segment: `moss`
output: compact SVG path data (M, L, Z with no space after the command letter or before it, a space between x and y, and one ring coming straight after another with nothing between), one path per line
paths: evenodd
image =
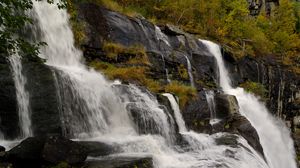
M266 99L268 91L267 90L263 84L262 86L262 84L250 81L247 81L245 82L241 84L240 83L240 87L244 88L246 91L254 94L261 97L262 99Z
M200 85L205 88L212 89L216 88L217 86L215 82L213 81L208 81L200 80L196 80L196 82L199 86Z
M123 46L122 44L110 42L104 42L102 46L103 51L105 52L108 58L116 60L121 59L120 56L125 55L129 55L130 57L130 59L125 63L128 64L139 64L150 65L150 63L144 47L142 45L138 45L138 44L127 47Z
M173 93L179 97L179 104L182 109L185 105L186 105L188 101L196 98L197 94L197 92L195 88L191 87L177 81L172 81L171 83L165 86L165 92Z
M66 162L60 162L60 163L53 167L50 168L71 168L71 166Z
M178 66L178 71L181 78L187 80L185 79L189 79L188 71L187 70L183 64L180 64L179 68Z
M70 22L74 37L75 43L76 46L78 47L86 41L86 34L85 32L86 26L85 22L78 19L78 10L76 6L75 6L71 0L67 0L68 5L67 8L68 12L70 16Z

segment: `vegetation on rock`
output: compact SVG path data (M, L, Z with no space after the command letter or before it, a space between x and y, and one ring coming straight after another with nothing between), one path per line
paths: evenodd
M267 90L263 84L262 86L262 84L250 81L247 81L245 82L241 84L240 83L240 87L244 88L246 91L254 94L261 97L263 99L265 99L267 96L268 91Z

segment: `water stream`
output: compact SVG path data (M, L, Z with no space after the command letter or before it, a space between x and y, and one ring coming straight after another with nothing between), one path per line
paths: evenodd
M219 83L225 93L230 94L236 96L240 107L241 114L245 116L251 123L257 131L259 135L260 141L270 168L296 168L295 156L295 152L292 138L291 138L289 130L281 120L274 117L269 113L265 105L256 97L252 94L248 93L242 88L233 88L231 84L231 80L222 57L221 49L218 45L212 42L204 40L200 41L205 44L210 52L215 57L219 71Z
M162 107L158 102L155 96L133 85L127 85L127 95L122 93L122 84L119 90L117 84L107 80L102 74L85 66L81 51L75 48L73 36L71 29L68 22L69 17L66 10L59 10L56 5L51 5L43 1L41 2L33 1L34 7L32 16L37 22L38 36L39 40L46 42L49 45L42 47L40 57L47 59L46 64L56 69L54 74L56 78L56 83L58 98L61 104L61 119L64 126L64 134L72 136L77 139L82 140L86 140L99 141L113 145L119 150L114 154L109 157L132 156L152 156L155 168L210 168L214 167L225 168L268 168L264 161L248 143L241 137L236 135L221 133L210 135L196 133L187 129L179 108L178 103L172 94L164 94L168 99L172 107L173 113ZM217 144L217 139L227 136L234 136L238 144L234 146ZM138 109L137 117L140 117L145 124L139 124L134 118L132 109L129 109L130 106ZM239 100L242 108L248 106L243 104L242 100ZM175 123L178 127L180 132L175 132ZM295 168L284 163L284 167ZM227 88L230 89L230 83Z

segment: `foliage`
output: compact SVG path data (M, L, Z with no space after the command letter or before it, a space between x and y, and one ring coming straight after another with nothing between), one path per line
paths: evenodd
M60 162L60 163L53 167L50 168L71 168L71 166L66 162Z
M178 71L181 78L187 80L185 79L189 79L188 71L187 70L183 64L180 64L179 68L178 66Z
M285 65L299 66L295 59L299 57L300 39L299 35L300 29L300 2L293 0L280 0L280 6L276 8L272 15L268 17L263 10L258 17L253 17L249 15L248 4L246 0L214 0L210 1L204 0L161 0L157 1L149 0L101 0L99 1L111 9L123 12L140 13L145 17L158 23L170 23L178 26L189 32L197 34L200 37L208 38L219 42L228 50L232 52L238 58L248 55L252 56L273 54L278 56Z
M244 88L246 91L254 94L258 96L259 96L264 99L265 98L266 98L268 92L265 87L265 86L259 83L254 82L250 81L247 81L245 82L241 84L240 83L240 87Z
M127 64L141 64L148 65L150 64L145 49L142 45L134 45L127 47L124 46L120 44L111 42L104 42L102 48L103 50L110 59L114 59L115 60L119 59L120 56L125 55L129 55L130 57L130 58L127 62Z
M21 32L27 24L32 24L33 22L27 14L29 10L33 8L33 2L30 0L1 0L0 5L0 54L8 55L14 52L19 52L23 55L38 55L38 49L40 45L44 45L44 43L32 43L25 38L21 36ZM64 0L60 0L57 4L60 9L66 6L66 2ZM54 0L46 0L50 3L54 3Z
M125 82L136 83L134 84L142 85L146 87L153 92L158 92L162 89L160 84L152 79L148 77L147 78L146 71L149 70L145 67L139 67L135 66L127 67L117 67L114 65L109 63L96 61L90 62L90 66L96 69L97 70L101 70L108 78L112 80L119 79Z
M180 107L184 107L186 105L188 101L196 97L197 96L197 92L195 88L185 85L182 83L178 81L172 81L171 83L165 86L165 92L172 93L173 93L179 97L179 103Z

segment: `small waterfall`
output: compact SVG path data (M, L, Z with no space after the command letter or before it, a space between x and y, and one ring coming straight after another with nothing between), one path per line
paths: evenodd
M215 101L214 97L215 95L214 91L210 90L206 90L208 91L205 91L206 98L208 105L210 113L210 124L213 125L219 122L221 120L217 119L215 107Z
M171 46L168 40L168 38L161 30L158 26L155 26L155 31L157 40L160 42L161 41L168 45L169 46Z
M187 132L187 127L186 129L185 123L183 119L181 114L180 109L176 100L172 94L166 93L162 95L166 97L167 97L171 104L172 108L173 109L175 118L178 125L179 131L180 133L185 132Z
M167 84L168 83L172 82L171 81L169 77L168 70L166 67L165 60L164 56L162 54L161 56L163 63L163 64L165 71Z
M257 131L259 135L261 145L262 145L266 158L270 168L296 168L295 157L295 152L294 148L293 141L290 136L290 133L287 127L278 119L273 117L268 111L265 105L257 98L253 95L246 92L241 88L232 88L230 78L223 60L220 48L217 44L204 40L200 41L205 44L217 61L220 76L219 83L225 93L230 94L236 96L240 107L241 114L245 116L251 123Z
M21 57L16 53L9 57L9 59L11 66L14 81L16 90L17 102L18 107L19 121L21 131L21 138L32 136L31 121L30 107L29 98L29 94L25 88L25 86L27 81L25 77L22 73L22 68Z
M194 80L192 72L192 67L189 59L188 56L185 55L185 57L187 61L188 70L188 74L190 79L191 86L194 87L195 87Z

